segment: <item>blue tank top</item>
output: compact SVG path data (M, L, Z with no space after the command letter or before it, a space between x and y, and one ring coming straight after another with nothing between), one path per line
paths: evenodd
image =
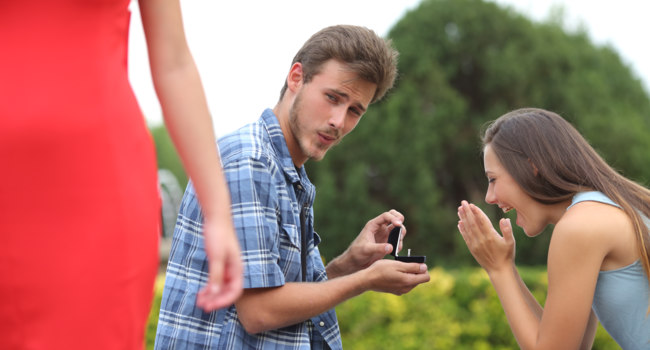
M615 270L600 271L595 291L592 308L602 325L612 337L623 349L644 350L650 350L650 315L647 314L650 291L647 278L640 260L629 265ZM620 208L620 206L612 201L602 193L593 191L594 192L582 192L575 195L570 207L577 203L584 201L594 201L609 204ZM645 224L650 228L650 220L642 215Z

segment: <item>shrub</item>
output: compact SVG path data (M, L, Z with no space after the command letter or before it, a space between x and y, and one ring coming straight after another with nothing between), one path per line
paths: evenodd
M155 337L156 333L160 307L161 304L162 294L165 278L164 274L160 274L156 279L154 287L154 297L152 303L152 307L149 316L146 329L145 341L146 349L154 349Z
M417 287L408 294L401 296L373 292L369 292L345 302L336 308L341 330L344 349L419 349L496 350L519 349L511 332L498 298L485 272L479 268L444 269L437 267L430 270L431 281ZM545 268L526 267L519 269L521 276L536 298L543 304L546 293L547 281ZM158 276L155 287L155 296L152 306L146 337L147 349L153 349L157 321L164 280L164 276ZM592 349L598 350L621 349L600 325Z

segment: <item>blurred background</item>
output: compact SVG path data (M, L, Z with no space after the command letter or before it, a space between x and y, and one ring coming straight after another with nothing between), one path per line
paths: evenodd
M648 13L648 5L638 1L597 2L590 1L426 0L418 1L327 1L228 2L182 1L190 45L202 75L217 134L221 135L259 117L263 109L275 105L293 55L310 35L327 25L345 23L364 25L391 40L400 53L398 82L385 99L369 109L357 128L320 162L307 162L307 172L317 188L314 226L323 239L320 249L326 262L342 252L370 218L393 207L405 215L408 234L403 244L417 255L426 255L433 281L400 298L371 293L337 307L346 347L354 349L399 348L458 349L517 349L516 345L488 280L472 258L456 228L456 208L463 198L480 205L495 222L504 215L498 208L486 205L483 200L487 186L481 158L479 136L484 124L515 108L533 106L555 111L571 122L609 163L628 177L647 186L650 182L650 108L648 56L644 37L650 25L639 17ZM147 57L140 51L131 63L132 80L156 142L160 167L174 175L181 193L187 181L160 120L160 111L151 106L141 91L151 90L138 76L149 73L136 62ZM542 303L545 296L545 263L551 228L533 240L516 227L517 262ZM601 329L593 349L619 348ZM138 53L136 33L132 33L132 54ZM516 219L513 211L505 216Z
M284 0L271 2L263 0L229 1L199 0L181 0L187 38L202 77L215 122L217 133L222 134L258 117L263 109L275 103L294 54L311 34L324 27L335 24L353 24L367 26L383 36L408 12L420 4L420 0L395 0L382 2L379 6L374 0L331 0L326 3L310 0ZM535 22L560 21L562 28L571 32L586 31L594 44L612 46L626 64L645 82L646 90L650 85L650 51L644 43L650 30L650 22L645 19L650 11L650 3L636 0L601 1L579 0L492 0L500 6L508 7ZM132 84L148 120L154 124L161 121L160 110L152 88L145 45L138 11L137 0L133 0L129 63Z

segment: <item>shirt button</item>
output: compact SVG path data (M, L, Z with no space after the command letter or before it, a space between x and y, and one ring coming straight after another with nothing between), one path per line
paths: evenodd
M297 187L297 189L302 191L303 189L302 185L299 184L295 187Z
M323 321L320 321L319 324L322 328L325 324Z

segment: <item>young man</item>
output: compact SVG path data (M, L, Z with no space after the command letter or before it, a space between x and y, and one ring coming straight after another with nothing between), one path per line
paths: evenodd
M380 99L393 84L396 74L397 53L389 44L369 29L353 26L335 26L323 29L309 39L295 57L282 90L280 100L273 110L266 110L258 121L222 138L219 143L224 169L231 193L233 218L242 250L245 289L241 298L231 306L208 314L196 307L196 294L206 279L206 261L201 232L202 215L190 183L181 205L168 267L156 339L156 349L191 348L240 349L248 348L299 349L341 349L342 345L334 307L343 301L369 290L401 294L430 279L425 265L382 259L393 247L385 241L391 228L402 225L404 216L393 209L369 221L344 253L324 266L317 246L322 239L313 231L313 202L316 188L309 182L303 165L309 159L322 159L327 151L355 127L370 104Z

